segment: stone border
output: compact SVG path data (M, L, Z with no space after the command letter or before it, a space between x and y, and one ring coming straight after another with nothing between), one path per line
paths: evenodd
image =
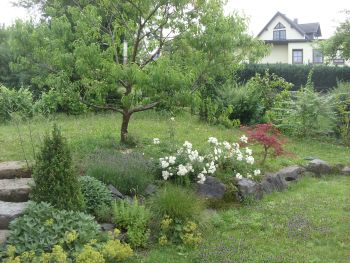
M267 174L260 183L253 181L249 179L243 178L237 181L238 195L239 199L244 199L248 197L253 197L257 199L262 199L263 195L277 191L282 191L287 188L290 183L298 181L301 176L307 172L312 173L316 177L320 177L327 174L335 173L339 173L345 175L350 175L350 166L338 165L332 166L326 162L322 160L318 159L313 159L308 163L306 167L295 165L284 168L275 173L271 174Z

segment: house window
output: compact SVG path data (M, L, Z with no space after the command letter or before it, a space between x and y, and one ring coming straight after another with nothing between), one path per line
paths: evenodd
M313 63L316 64L322 64L323 62L323 55L321 51L316 49L314 49L313 52Z
M278 23L275 27L273 33L273 40L286 40L286 30L284 25L280 23Z
M292 63L295 64L303 64L303 50L301 49L293 49L292 52Z
M340 58L335 58L337 59L333 59L333 63L336 65L344 65L345 64L345 60Z

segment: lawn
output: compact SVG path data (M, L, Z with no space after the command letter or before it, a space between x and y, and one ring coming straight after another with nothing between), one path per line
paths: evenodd
M331 262L344 263L349 262L350 254L350 177L329 176L322 179L306 177L290 187L287 191L274 193L267 196L262 200L250 205L215 213L211 220L213 226L208 231L206 242L194 251L184 251L176 247L156 248L147 253L142 253L135 262L163 263L182 262L199 262L203 263L222 262L318 262Z
M332 175L319 179L304 177L286 191L265 196L263 200L246 204L241 207L231 207L223 211L205 210L206 218L203 231L204 243L196 249L187 249L181 246L170 246L162 247L155 245L149 249L138 251L132 262L170 262L319 262L350 262L350 177ZM28 123L11 123L0 126L0 161L12 160L33 159L33 154L42 141L43 135L50 130L54 121L61 127L63 135L67 138L76 164L83 162L87 155L101 148L115 151L125 150L118 145L121 117L115 114L90 114L85 116L68 116L60 115L50 119L36 119ZM350 164L350 148L334 144L325 139L311 139L287 138L286 149L292 154L275 159L268 159L266 165L262 167L263 172L272 171L293 164L306 164L306 157L317 157L333 164ZM175 141L180 144L187 140L193 143L194 147L201 149L206 143L208 137L214 136L221 140L236 141L242 133L238 128L234 129L208 125L189 115L175 116ZM152 112L135 115L130 124L129 130L139 143L133 150L142 152L151 156L155 155L152 138L159 138L162 142L169 140L170 121L168 116ZM260 148L256 146L252 149L259 153ZM259 162L260 155L254 155Z
M33 159L33 145L38 146L41 142L44 134L50 130L53 122L56 122L62 129L63 135L67 138L73 153L74 159L78 162L83 159L88 154L97 149L113 149L118 150L119 132L121 121L121 116L117 114L91 114L84 116L71 116L59 115L51 119L41 118L33 120L29 123L12 123L0 126L0 161L14 160ZM324 139L287 138L287 144L286 149L292 154L275 160L269 160L263 170L268 171L273 171L285 166L297 163L300 164L306 164L305 157L317 157L334 164L341 163L346 164L350 164L350 148L344 146L333 144ZM193 143L194 147L201 148L210 136L214 136L222 140L237 141L242 132L238 129L227 129L223 127L213 126L201 122L196 118L186 114L180 116L176 116L175 125L175 139L179 144L187 140ZM153 138L160 138L161 142L169 139L169 117L158 113L150 112L152 113L143 113L134 115L130 123L129 131L139 142L137 150L148 153L151 153L150 145ZM260 147L253 147L257 152L261 151Z

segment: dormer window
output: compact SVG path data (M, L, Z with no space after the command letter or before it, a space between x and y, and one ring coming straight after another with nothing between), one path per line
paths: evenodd
M281 23L278 23L275 27L273 31L273 40L286 40L286 30L285 26Z

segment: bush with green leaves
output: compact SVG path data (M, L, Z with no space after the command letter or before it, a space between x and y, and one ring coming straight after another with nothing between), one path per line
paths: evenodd
M87 160L86 171L87 169L87 175L95 178L106 184L111 184L124 194L143 194L144 191L148 184L152 183L154 179L155 169L154 163L140 153L135 152L127 154L118 153L106 151L99 151L90 156Z
M331 94L333 105L333 109L335 113L336 118L336 122L335 131L337 136L341 142L347 145L350 145L350 83L340 82L335 89L332 90L330 96Z
M80 212L61 210L56 209L47 203L37 203L31 202L26 209L23 215L10 223L10 234L6 244L15 246L17 254L32 250L37 253L47 251L51 251L54 246L60 244L68 251L76 251L82 248L83 245L91 241L91 240L99 238L99 233L100 229L98 224L94 220L92 216Z
M114 203L112 208L113 214L113 221L117 226L119 228L127 232L126 238L128 243L133 247L142 247L146 246L150 234L149 225L151 217L151 211L144 206L140 204L136 198L131 202L127 200L121 200Z
M236 79L239 83L245 83L254 76L258 73L263 74L267 69L271 73L273 73L281 77L287 81L294 84L293 90L298 90L305 85L308 76L310 71L314 70L313 78L312 79L315 84L315 90L324 92L325 91L330 91L333 87L337 86L337 81L350 82L350 67L345 66L343 67L334 67L326 65L319 65L315 67L313 64L305 65L295 65L276 63L278 64L250 64L252 63L244 65L237 70L235 75Z
M199 199L195 193L188 189L172 184L168 184L152 198L151 201L151 208L155 218L155 227L159 236L158 241L160 245L164 245L170 242L180 244L195 245L201 242L201 238L198 225L201 221L201 214L204 208L204 203Z
M68 90L63 91L59 91L52 89L42 93L40 99L36 101L34 107L36 112L45 115L62 112L65 113L75 115L81 114L87 111L87 106L81 102L80 98L77 94Z
M0 121L3 122L11 120L11 114L16 113L23 117L31 117L33 114L33 102L32 93L27 89L22 88L18 90L13 89L9 89L5 87L0 85Z
M54 125L52 133L52 136L47 135L44 139L44 141L40 151L37 155L32 177L33 177L35 183L32 188L31 199L37 202L47 202L59 209L72 210L84 210L84 202L79 183L78 177L73 168L71 154L66 141L62 135L58 127Z
M332 101L330 96L317 93L314 89L312 80L311 82L312 70L306 85L306 86L296 92L294 98L287 99L282 101L272 109L269 115L271 121L281 130L289 134L297 136L306 137L321 135L327 135L331 133L334 127L334 119L332 107Z
M93 177L87 176L83 176L79 178L79 180L82 194L83 194L84 199L86 207L86 211L90 214L92 214L96 215L96 211L105 205L110 206L112 201L112 196L110 191L105 184L98 180Z

